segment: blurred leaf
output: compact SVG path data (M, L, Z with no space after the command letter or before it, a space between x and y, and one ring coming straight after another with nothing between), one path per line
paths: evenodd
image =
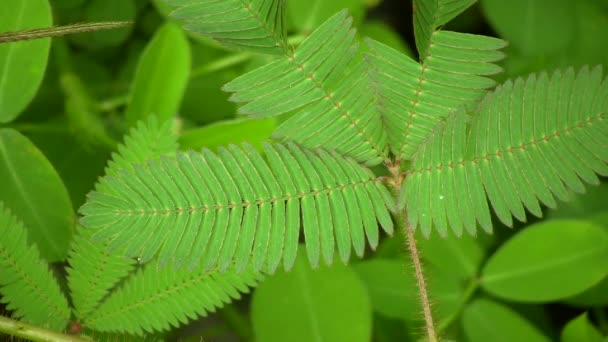
M420 316L419 302L416 281L414 277L413 271L406 261L402 260L380 259L376 258L371 260L354 264L353 268L361 278L365 284L370 297L373 309L377 312L389 318L403 319L408 320L418 320Z
M286 2L287 25L288 29L291 28L300 33L310 33L333 15L345 8L349 10L349 14L353 17L353 26L357 26L362 19L365 13L365 8L363 0L339 0L335 1L319 0L290 0Z
M53 8L61 10L71 10L81 6L85 4L86 0L51 0Z
M135 21L136 9L134 0L89 0L83 14L82 21L87 22L114 21ZM111 30L106 30L79 34L71 36L72 41L81 46L92 49L100 49L119 45L127 40L132 30L132 25L124 28Z
M131 101L127 108L126 115L129 126L133 126L136 122L145 118L152 114L156 115L161 123L172 118L176 115L182 100L189 75L190 67L190 53L189 44L182 30L176 25L169 23L159 29L146 48L140 59L132 86Z
M359 31L359 35L361 38L368 37L385 44L401 52L410 57L414 57L413 52L407 44L394 29L383 21L372 20L374 21L366 21L360 25Z
M595 326L589 321L587 313L585 312L569 322L564 328L561 334L560 342L601 342L603 338L601 334Z
M533 225L520 232L501 246L486 264L482 272L481 283L484 289L497 296L511 300L527 302L542 302L553 301L569 297L585 290L600 282L608 273L608 232L595 224L586 221L564 220L554 220Z
M423 258L428 261L444 273L451 275L459 279L464 280L472 279L476 276L485 255L483 250L477 240L469 235L464 234L463 237L450 236L446 239L441 238L438 234L434 234L428 239L419 237L418 242Z
M550 340L545 336L531 323L511 309L503 305L489 299L479 299L467 305L463 313L462 322L464 330L469 342L502 342L524 341L529 342L549 342Z
M203 147L214 149L220 146L231 144L239 144L243 142L248 142L257 149L261 151L262 141L269 140L269 137L276 127L276 121L274 118L264 119L256 119L241 118L237 119L221 121L187 131L182 134L179 139L179 144L182 149L193 149L197 150Z
M597 307L608 306L608 276L601 281L601 282L596 285L577 295L572 297L565 300L565 304L566 303L573 306L584 307Z
M50 163L38 149L25 137L13 129L0 129L0 190L0 198L27 227L29 239L37 245L42 257L49 261L57 261L64 260L67 254L75 219L68 193L60 178Z
M318 341L337 342L346 341L353 342L370 340L372 319L371 305L364 285L353 270L341 264L336 263L330 268L323 266L313 271L307 262L305 248L300 248L294 267L289 273L280 271L260 284L253 294L251 313L254 332L257 341L271 342L276 341L303 342Z
M568 202L559 203L556 209L551 210L547 213L547 217L552 219L561 218L580 218L587 219L591 215L600 212L605 212L607 208L606 204L608 201L608 184L602 183L598 186L594 186L588 187L586 193L582 194L576 194L572 193Z
M0 123L10 122L22 112L35 95L42 81L47 63L50 44L50 39L40 39L34 40L0 44ZM7 1L0 1L0 32L5 32L47 27L52 25L51 11L48 0L11 0Z
M366 285L374 311L388 318L416 321L421 320L420 308L417 285L413 270L408 261L376 258L371 260L354 264L353 267ZM442 319L458 312L466 299L463 283L451 275L445 273L430 265L425 265L424 270L431 298L434 302L433 309L436 319Z
M110 151L101 146L90 147L86 147L74 137L63 132L50 131L27 132L27 137L41 150L51 163L63 181L70 195L74 210L78 208L85 202L87 192L90 192L98 177L103 175L106 163L110 156Z
M572 19L572 15L575 6L573 1L569 0L481 0L482 6L487 18L502 38L508 41L524 55L548 55L567 48L574 37L575 31L575 25Z

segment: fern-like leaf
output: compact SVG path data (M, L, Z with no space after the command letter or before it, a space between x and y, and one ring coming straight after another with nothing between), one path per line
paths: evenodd
M69 256L68 283L71 293L72 299L78 318L85 319L99 304L109 291L133 270L135 261L121 254L113 253L107 249L107 243L99 243L91 239L92 231L80 229L78 235L74 238ZM151 116L144 122L138 122L135 128L132 128L126 137L124 143L118 146L118 151L113 153L106 169L106 175L114 176L122 170L132 170L134 164L144 162L150 159L156 159L165 154L174 153L177 149L177 136L171 132L171 121L160 124L155 117ZM104 191L108 186L103 177L96 186L97 191Z
M393 49L376 41L368 40L371 52L367 59L371 66L370 71L377 92L379 110L384 120L393 154L404 160L409 160L437 123L462 106L475 107L490 88L496 85L494 81L484 76L499 73L502 69L493 63L503 58L503 53L497 50L505 46L505 42L500 39L446 31L436 31L431 36L431 43L428 54L421 64Z
M584 192L584 183L599 184L596 174L608 177L608 81L602 78L601 67L591 70L584 68L577 74L571 69L564 72L557 71L550 76L544 73L529 76L526 80L520 78L506 83L487 95L471 123L467 123L467 117L460 111L438 126L416 156L412 170L406 180L403 195L408 208L410 225L421 227L426 236L433 226L444 236L448 225L459 236L465 227L469 233L475 234L477 221L485 231L491 231L491 220L486 195L500 220L508 226L512 225L512 215L522 222L526 219L525 209L537 216L542 216L540 203L550 207L556 207L555 197L567 201L569 191Z
M430 55L429 48L433 45L432 36L438 27L444 25L475 3L478 0L414 0L413 4L414 20L414 32L417 49L421 60L425 59Z
M334 150L369 165L375 165L387 159L385 148L388 139L380 117L375 110L375 100L373 93L369 92L370 82L366 72L366 65L357 63L355 57L358 47L354 42L355 30L351 28L352 19L348 16L346 11L342 11L329 19L310 35L298 48L294 53L283 59L279 59L240 77L225 85L224 90L234 93L230 99L237 102L248 102L239 109L241 113L260 118L278 115L294 111L294 115L283 123L273 134L273 138L280 140L290 140L310 148L321 147Z
M178 7L170 16L186 23L184 28L216 40L227 47L261 53L285 55L288 50L286 39L284 20L285 5L283 0L164 0L167 4Z
M298 245L301 216L310 262L316 266L322 254L327 264L332 261L336 243L343 261L349 260L351 242L358 255L362 255L365 247L365 233L372 247L378 244L378 219L385 231L392 233L393 224L387 207L392 207L391 197L384 185L369 171L351 159L321 150L307 150L296 145L264 144L267 161L251 146L220 148L218 155L210 151L178 153L175 158L164 158L106 178L107 189L90 194L88 201L80 210L83 215L82 224L88 228L97 229L97 239L111 239L110 248L125 250L126 255L148 260L160 250L160 264L173 260L177 266L187 262L192 267L202 260L207 270L219 265L222 271L234 262L240 271L252 261L255 270L263 269L273 273L282 258L286 269L293 265Z
M223 273L215 272L207 272L202 265L193 270L165 268L159 269L153 264L149 264L135 273L122 287L112 293L108 299L83 322L86 326L100 332L116 332L140 335L150 332L167 331L172 327L176 327L200 316L204 316L234 299L240 299L240 293L249 293L249 287L256 286L261 279L260 275L250 270L237 274L233 269Z
M17 220L5 206L0 202L0 261L0 301L7 304L7 310L14 310L13 316L29 323L55 330L63 330L67 325L70 313L66 298L62 293L56 280L50 270L46 261L40 257L39 252L35 245L27 245L27 231L21 222Z
M72 243L72 248L69 255L68 283L74 308L79 319L83 320L87 318L99 304L108 293L120 280L125 278L134 268L135 260L126 257L121 254L112 253L107 249L105 245L94 242L91 238L92 232L84 229L79 229L78 233L75 237Z

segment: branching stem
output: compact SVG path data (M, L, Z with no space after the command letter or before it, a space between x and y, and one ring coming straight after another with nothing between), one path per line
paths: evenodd
M0 33L0 43L8 43L12 42L42 38L63 36L65 35L79 33L120 28L133 24L130 22L98 22L96 23L86 23L76 24L46 28L42 28L23 31Z
M411 228L408 224L406 219L406 215L403 215L404 230L406 235L408 248L413 264L417 281L417 286L419 291L420 299L424 316L427 334L429 342L437 342L438 340L433 319L426 283L423 271L422 263L421 263L413 230Z
M33 341L46 342L54 341L55 342L82 342L87 341L77 337L64 334L50 330L35 326L0 315L0 332Z

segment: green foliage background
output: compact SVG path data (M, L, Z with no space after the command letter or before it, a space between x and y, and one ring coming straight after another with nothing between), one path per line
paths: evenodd
M2 313L63 332L76 317L87 323L84 335L100 339L151 339L293 341L415 341L423 337L417 291L401 235L389 236L393 229L387 208L392 208L382 186L353 190L350 198L371 198L366 205L380 222L383 230L368 221L348 236L336 231L337 249L324 233L357 215L345 198L328 197L327 206L349 209L348 216L305 232L307 245L298 246L298 222L271 221L296 238L285 242L291 248L269 245L269 251L246 253L254 237L233 239L235 252L198 265L203 250L185 249L174 240L161 247L160 230L137 241L128 232L149 222L129 221L104 234L115 238L105 242L77 224L78 210L86 216L83 225L102 223L108 198L120 209L129 206L118 199L127 185L147 182L145 170L132 164L158 158L147 165L179 189L185 185L165 169L165 165L188 165L189 149L204 150L206 158L240 165L221 175L222 183L209 197L215 199L246 189L243 165L259 167L260 153L278 156L268 166L285 165L299 191L309 185L297 182L318 173L317 186L348 180L376 185L370 172L350 159L344 173L331 168L347 164L343 156L322 152L315 154L294 145L266 145L270 138L296 137L303 146L358 152L347 155L381 173L387 172L377 166L390 153L408 160L415 152L421 155L410 164L412 185L400 197L400 206L408 205L410 223L416 227L441 337L450 341L603 341L608 334L608 190L604 176L608 137L596 132L597 159L580 157L595 167L576 172L577 158L563 158L558 149L550 160L560 172L572 171L564 186L544 191L534 183L550 172L542 165L530 165L540 177L532 180L515 166L527 161L521 158L500 169L479 172L484 180L501 175L487 191L492 208L472 208L461 194L485 191L466 187L456 175L446 183L453 187L448 199L460 205L446 208L429 198L443 187L428 170L440 161L477 157L517 139L494 131L485 149L441 150L442 142L463 139L457 128L469 123L485 136L485 126L525 102L521 94L530 87L558 89L563 79L572 97L572 108L601 108L608 99L597 64L608 70L608 2L600 0L505 0L457 1L455 7L472 6L453 20L449 6L432 24L453 31L504 38L508 45L497 39L474 42L479 64L463 61L458 69L436 63L428 57L453 57L455 52L439 50L457 38L449 33L413 32L411 2L356 0L286 0L285 22L275 21L272 32L286 31L286 38L270 35L253 47L216 35L224 45L181 28L189 12L170 18L171 7L159 0L22 0L0 2L0 32L60 24L106 20L133 20L130 28L21 43L0 45L0 298ZM296 105L268 108L277 95L254 85L264 64L287 69L276 56L295 46L305 50L307 38L320 24L333 31L326 40L346 43L318 52L347 70L348 81L361 87L343 90L336 79L327 83L346 101L372 101L370 89L385 103L383 115L393 120L386 138L367 126L371 133L360 140L347 141L312 135L298 119L310 113ZM481 119L452 116L451 94L426 85L420 89L441 94L431 99L420 98L421 105L444 107L445 123L425 142L414 137L401 146L399 124L413 108L395 107L406 95L388 90L416 88L417 84L391 82L395 72L403 82L411 68L421 68L433 82L434 70L458 73L481 84L462 95L476 103L494 83L487 74L499 82L546 70L549 76L503 83L481 106ZM357 43L371 54L372 76L381 86L360 81L361 57L350 52ZM44 288L11 288L15 276L37 276L30 284L46 284ZM249 177L252 193L274 181L284 186L285 177L274 180L261 177L259 183ZM31 304L42 301L52 308L53 319L47 319ZM397 51L419 59L392 66ZM312 161L307 169L293 169L287 158ZM156 263L139 264L149 260L186 265L175 272L171 265L157 269ZM303 204L303 223L318 220ZM573 137L561 146L563 153L581 142ZM210 256L221 247L209 236ZM354 147L371 143L378 154ZM36 13L20 21L15 13ZM98 194L83 207L91 190ZM164 157L180 150L176 161ZM524 179L534 191L522 191ZM352 20L338 11L347 7ZM274 273L263 279L258 270ZM352 25L359 35L338 23ZM446 215L425 216L425 210ZM462 79L445 81L456 87ZM530 118L519 116L523 128ZM577 70L551 73L572 66ZM350 243L359 257L350 256ZM178 7L184 1L165 1ZM150 113L162 122L147 120ZM377 41L365 43L365 35ZM221 148L233 143L242 147Z

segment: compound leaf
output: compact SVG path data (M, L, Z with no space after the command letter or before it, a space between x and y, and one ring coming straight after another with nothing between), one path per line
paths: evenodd
M7 310L14 310L13 316L30 323L60 331L66 327L70 314L67 300L60 290L59 285L50 270L46 261L42 259L36 246L28 244L27 231L19 220L0 202L0 260L0 301L7 304Z
M186 323L200 316L204 316L234 299L240 299L240 293L249 293L249 287L256 286L261 279L260 275L248 270L237 275L233 269L222 273L214 271L208 272L201 263L197 268L190 270L183 268L178 270L168 267L160 269L154 264L149 264L132 275L119 289L112 292L110 296L90 315L83 321L86 326L100 332L118 332L139 335L161 331L166 331Z
M285 5L284 0L162 0L166 3L178 8L170 14L174 18L185 23L184 28L216 40L227 47L261 53L285 55L288 50L286 39L284 20L285 14Z
M342 260L346 262L350 258L351 243L359 257L363 254L365 246L365 234L373 249L378 245L378 221L387 233L392 233L394 226L388 210L393 206L388 190L372 173L351 159L323 150L308 150L292 143L287 145L277 144L264 144L265 159L251 146L219 148L217 154L210 151L177 153L174 157L165 157L103 178L105 186L90 194L88 201L79 211L83 214L82 223L87 228L96 229L96 238L103 240L110 239L110 249L125 249L126 255L140 258L144 263L160 251L159 260L162 265L172 260L177 267L185 263L194 268L202 259L207 269L218 266L223 270L234 263L240 271L252 261L255 270L263 269L273 273L282 258L286 269L291 268L296 254L301 218L309 259L316 267L322 255L326 263L332 262L336 245Z
M365 64L358 62L355 57L358 47L355 43L355 30L351 28L352 18L348 16L346 11L342 11L330 18L310 35L293 53L237 78L224 86L225 90L234 93L231 97L232 102L248 102L239 108L239 112L258 118L269 117L291 112L295 114L280 125L274 133L273 138L293 141L310 148L321 147L334 150L369 165L375 165L388 158L385 149L387 138L381 118L376 111L374 94L368 90L370 83Z
M368 39L367 44L371 50L366 59L370 66L370 74L378 100L377 107L385 123L391 150L398 158L406 160L411 159L423 142L428 138L436 124L462 106L469 108L477 106L489 89L495 85L494 81L486 76L499 73L502 69L494 63L502 59L504 55L498 50L505 46L505 42L495 38L445 31L436 31L430 36L431 42L428 54L420 64L403 54L379 42Z
M485 231L491 231L492 227L486 195L500 220L508 226L512 225L512 215L522 222L526 219L526 209L539 217L542 213L540 203L550 207L556 207L555 197L561 200L568 200L570 191L584 192L584 183L599 184L597 175L608 176L608 82L603 80L601 67L591 70L584 68L576 75L572 69L554 72L550 77L544 73L531 75L526 79L508 81L486 96L480 105L477 114L471 118L461 111L436 126L432 133L418 151L407 177L402 195L407 203L410 225L421 227L426 236L434 225L441 235L447 234L448 225L459 236L465 227L471 235L476 235L476 221Z

